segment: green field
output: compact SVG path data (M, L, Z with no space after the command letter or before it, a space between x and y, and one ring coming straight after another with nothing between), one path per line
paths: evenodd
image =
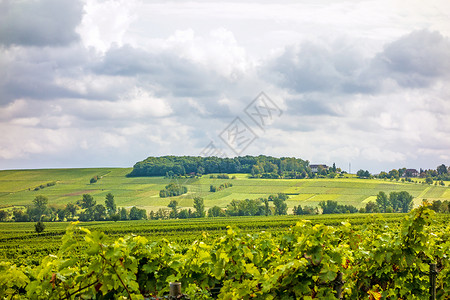
M116 204L121 207L129 208L133 206L149 210L156 210L160 208L166 208L170 201L176 198L181 207L188 208L193 206L193 198L199 196L204 198L206 209L215 205L225 207L232 200L254 199L260 197L267 197L271 194L284 193L289 195L287 202L289 208L300 204L316 206L320 201L333 200L343 204L353 205L359 208L369 201L373 201L380 190L388 194L393 191L406 191L415 197L415 205L421 203L422 199L435 200L450 200L450 189L448 185L444 187L420 184L423 179L417 179L418 183L405 183L394 181L374 179L343 178L329 179L249 179L246 174L235 174L237 179L210 179L208 174L198 179L166 179L162 177L126 177L132 168L91 168L87 169L12 170L0 171L0 207L22 206L31 204L36 195L45 195L49 200L49 205L61 207L70 202L75 202L81 199L83 194L90 193L98 203L104 203L105 195L110 192L115 196ZM188 187L188 194L171 198L159 198L159 192L166 185L174 181ZM234 186L215 193L208 192L211 184L217 186L226 182L232 182ZM47 187L37 191L33 188L56 181L56 185ZM89 184L90 179L96 175L102 178L97 183Z

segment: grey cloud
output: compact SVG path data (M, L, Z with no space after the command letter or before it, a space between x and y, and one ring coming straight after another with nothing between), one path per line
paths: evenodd
M288 47L279 57L268 63L264 71L269 73L268 78L274 79L277 84L296 93L303 93L318 92L327 93L334 92L351 94L356 93L366 94L371 93L380 93L383 89L383 82L387 79L392 79L402 87L413 88L426 87L434 83L437 79L450 74L450 40L439 33L426 30L412 32L385 46L382 52L369 59L364 59L358 51L344 47L328 50L326 47L306 42L299 47Z
M44 0L34 1L30 0L20 1L7 1L0 1L0 44L7 45L46 46L63 45L67 45L79 39L79 37L75 30L82 18L83 8L81 1L75 0Z
M341 76L334 66L331 53L324 48L310 43L302 44L300 50L293 47L287 48L283 54L274 61L270 63L268 70L269 77L274 76L281 85L297 92L308 92L322 90L330 90L335 88L336 84L341 81Z
M43 48L29 47L15 47L9 50L4 49L0 51L0 67L3 71L4 76L0 77L0 104L5 104L13 101L19 98L42 99L51 99L64 97L71 98L81 97L81 93L74 91L71 87L56 83L58 78L71 78L77 80L82 72L85 65L90 63L90 54L84 48L77 44L70 47L58 47L54 48L48 47Z
M399 85L412 88L429 86L436 78L450 75L450 40L442 35L438 32L432 32L428 30L423 30L419 31L415 31L389 44L385 47L384 51L375 57L372 64L372 69L377 70L380 76L388 76L396 80Z
M210 71L186 59L181 58L170 52L155 54L126 45L110 49L105 55L104 59L92 67L92 71L97 74L116 76L137 77L140 81L148 86L157 86L161 89L175 96L184 97L202 97L216 95L223 83L217 75Z
M299 99L297 98L287 101L289 113L304 116L304 115L313 116L327 115L332 116L338 116L339 114L331 108L328 96L320 95L309 95Z

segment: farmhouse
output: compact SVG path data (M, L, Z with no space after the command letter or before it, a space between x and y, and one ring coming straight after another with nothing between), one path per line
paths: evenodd
M311 164L310 166L311 170L313 173L317 173L319 171L319 167L321 167L326 170L328 169L328 166L323 164Z

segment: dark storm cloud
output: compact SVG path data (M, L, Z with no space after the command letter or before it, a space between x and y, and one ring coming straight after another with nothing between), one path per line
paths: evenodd
M0 44L9 45L44 46L67 45L74 41L80 39L75 30L82 17L83 7L81 1L71 0L42 0L38 1L26 0L24 1L6 0L0 2Z

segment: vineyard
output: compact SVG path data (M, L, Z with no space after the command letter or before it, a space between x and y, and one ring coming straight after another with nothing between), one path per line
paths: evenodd
M170 282L180 282L188 299L335 299L340 296L346 299L429 299L434 290L433 285L434 280L437 299L450 299L450 232L448 215L438 215L422 206L401 217L394 215L392 219L371 218L366 215L360 221L351 219L358 225L338 221L338 217L327 225L307 220L295 220L284 217L287 226L283 228L281 219L266 219L268 231L262 223L256 222L253 230L241 225L251 223L252 218L238 218L243 224L234 224L223 231L223 225L197 222L198 233L208 230L214 226L221 226L216 235L197 234L197 239L184 243L171 240L171 236L157 239L135 235L112 239L111 232L127 232L125 226L108 227L109 234L94 230L95 225L88 226L73 224L67 228L58 250L34 263L4 261L0 263L0 298L57 299L91 298L100 299L116 299L122 297L129 299L153 299L168 296ZM142 226L141 231L135 227L136 233L144 232L148 226ZM429 268L435 264L436 272Z
M342 214L338 215L282 216L240 217L210 218L159 220L104 222L82 222L82 226L91 230L102 231L107 235L107 239L112 242L117 238L131 234L143 236L152 241L159 241L164 238L181 245L190 244L196 240L201 240L208 243L213 239L226 233L227 226L238 229L242 232L249 233L264 231L276 235L282 234L290 227L303 220L308 220L314 224L337 226L341 224L342 220L347 220L355 228L368 225L374 220L398 224L404 216L403 214L377 214L369 217L363 214ZM54 222L46 223L46 230L40 234L36 234L33 223L13 222L0 223L0 259L16 263L37 264L42 257L57 251L61 244L61 239L66 230L68 222Z

